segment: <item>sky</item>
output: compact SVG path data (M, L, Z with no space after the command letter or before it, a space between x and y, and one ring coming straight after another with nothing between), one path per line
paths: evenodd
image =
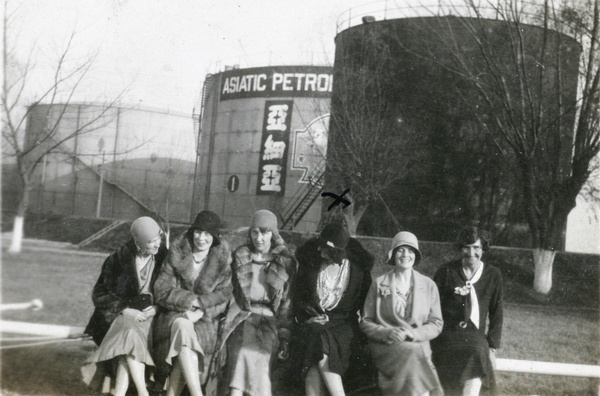
M179 0L175 1L155 0L9 0L9 13L12 17L8 26L11 42L16 43L20 59L24 62L33 46L37 49L34 56L40 83L51 73L53 62L65 47L71 33L75 32L70 59L73 66L95 54L96 58L77 99L89 101L108 100L122 91L123 87L129 87L125 100L128 104L165 108L190 113L206 73L219 71L217 67L232 64L262 66L272 64L304 64L311 61L318 63L332 62L337 18L352 5L349 0L304 0L300 1L250 0L239 1L225 0Z
M57 58L63 51L71 34L75 33L67 65L73 67L95 55L92 68L73 100L89 102L107 102L126 89L121 104L153 108L191 114L206 74L220 71L224 65L259 66L282 64L333 64L336 25L347 20L349 9L352 16L371 14L370 10L405 6L407 0L218 0L9 0L9 46L16 49L17 62L24 63L30 54L36 67L30 94L47 85ZM567 244L570 250L600 252L600 228L598 220L579 199L578 206L570 217ZM420 3L438 0L409 0Z

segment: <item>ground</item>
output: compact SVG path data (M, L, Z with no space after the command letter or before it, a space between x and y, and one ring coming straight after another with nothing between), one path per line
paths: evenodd
M600 356L598 296L597 283L598 271L577 273L572 271L559 272L559 289L553 299L537 299L530 296L522 276L510 275L517 270L515 266L502 269L505 280L509 285L507 298L503 344L497 356L503 358L586 364L597 364ZM21 255L12 255L2 252L2 303L23 302L38 298L43 300L45 305L41 311L4 311L2 320L9 320L77 326L85 326L92 311L91 290L107 253L76 252L63 246L39 242L35 244L28 243ZM76 340L47 345L10 349L5 348L10 344L3 340L1 347L1 389L3 395L96 395L81 382L79 368L95 346L91 341ZM498 373L500 390L502 395L597 395L599 381L593 379ZM301 388L286 388L282 396L301 394ZM495 260L515 263L514 257L509 255ZM430 263L437 253L431 246L428 252ZM355 393L364 396L373 394L372 389ZM577 261L579 256L566 256L566 262ZM285 376L278 380L285 381Z

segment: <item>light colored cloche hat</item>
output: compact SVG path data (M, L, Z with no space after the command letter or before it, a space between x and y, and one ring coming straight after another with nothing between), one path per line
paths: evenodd
M132 223L130 230L132 236L134 240L137 247L143 252L145 251L145 246L146 244L162 234L162 230L155 220L149 217L145 216L137 219Z
M388 252L388 260L392 260L392 255L395 249L401 246L409 246L414 249L416 254L416 258L415 263L417 263L422 259L422 255L419 249L417 237L410 232L405 231L401 231L395 235L392 241L390 250Z

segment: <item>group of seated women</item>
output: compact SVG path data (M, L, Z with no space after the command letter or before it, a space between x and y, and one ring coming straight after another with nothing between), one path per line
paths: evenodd
M492 348L498 348L502 323L502 288L498 270L480 262L481 252L487 248L487 240L474 228L458 236L462 259L441 266L433 280L412 269L422 259L417 239L411 232L400 232L394 238L386 260L393 269L372 281L373 256L339 222L326 225L318 236L308 240L293 253L280 236L275 213L260 209L252 216L246 242L233 251L220 235L221 219L211 211L200 212L188 230L172 242L168 253L163 242L163 232L153 219L143 216L132 223L130 239L107 258L92 293L95 310L86 329L98 346L82 368L85 382L92 386L114 380L110 386L115 396L125 396L132 381L139 396L149 395L147 384L154 384L154 391L178 396L186 386L190 395L268 396L273 394L272 373L277 361L289 360L302 380L306 395L345 395L343 379L353 361L354 351L368 351L376 370L378 391L384 395L478 394L482 385L493 390Z

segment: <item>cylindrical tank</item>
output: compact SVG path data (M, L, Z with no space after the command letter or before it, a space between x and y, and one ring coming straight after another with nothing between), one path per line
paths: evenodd
M206 77L201 99L200 120L197 135L197 160L192 213L207 209L219 213L228 228L236 228L248 225L251 216L257 209L268 209L280 216L280 226L303 231L315 231L320 219L320 200L327 136L329 107L333 81L331 66L270 66L227 70Z
M385 102L383 117L408 121L420 132L419 143L422 160L404 174L382 194L386 204L374 202L364 216L358 231L364 234L392 235L399 224L418 233L421 238L432 240L452 240L457 227L468 221L475 221L487 226L508 221L524 224L524 213L515 209L521 197L514 193L515 174L506 164L512 152L500 135L494 137L481 124L487 120L489 129L493 132L492 112L501 110L488 105L481 94L465 76L465 69L478 70L484 84L494 84L491 69L496 64L509 65L513 56L515 27L504 21L447 16L443 17L416 17L382 20L364 17L362 24L347 28L337 34L331 114L330 145L335 145L336 137L349 131L346 126L360 122L356 115L343 109L353 98L352 92L367 90L356 96L360 101L369 96ZM544 82L530 76L531 89L542 86L545 92L539 97L529 98L543 109L544 118L554 114L563 118L561 126L552 130L541 142L559 163L556 172L567 172L572 147L558 143L557 136L572 135L575 115L580 44L571 37L536 26L521 24L518 32L524 43L520 56L525 57L526 72L535 77L534 68L545 67ZM519 80L513 74L503 82L520 101ZM548 53L540 54L543 43ZM490 58L493 66L484 64Z
M55 128L55 133L48 145L67 139L50 154L45 156L42 164L36 169L40 184L33 190L31 211L120 219L131 219L143 215L157 215L166 220L185 223L189 220L195 160L193 122L191 115L149 108L107 107L101 105L72 103L68 104L38 105L31 109L27 122L26 138L42 141L38 136L46 136L48 130ZM72 134L76 136L65 139Z

